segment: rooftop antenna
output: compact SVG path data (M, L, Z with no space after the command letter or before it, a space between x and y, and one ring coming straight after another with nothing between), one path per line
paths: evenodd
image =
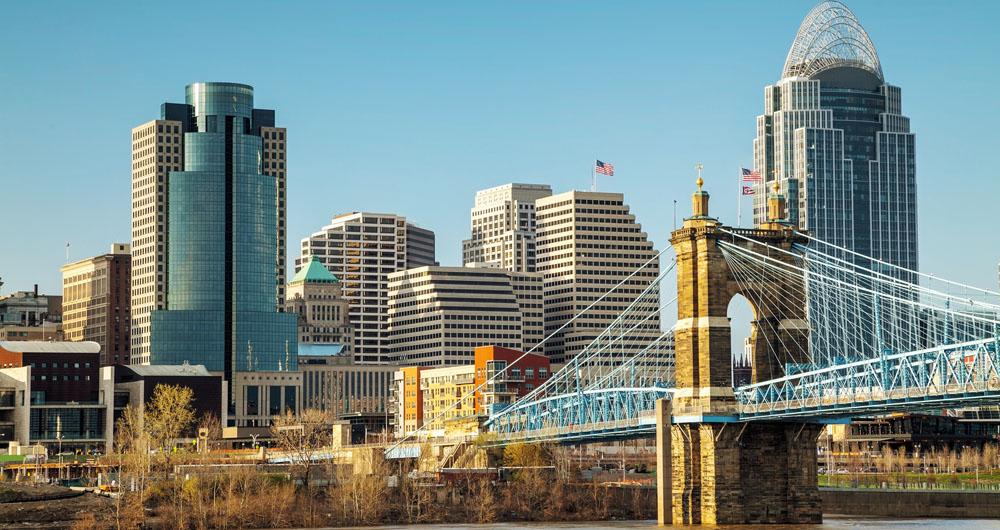
M248 358L247 371L253 371L253 349L252 342L248 339Z

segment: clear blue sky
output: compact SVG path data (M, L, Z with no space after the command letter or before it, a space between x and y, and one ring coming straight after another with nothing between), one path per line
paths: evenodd
M513 181L550 184L558 191L589 186L589 168L595 156L616 164L617 176L601 180L601 190L621 191L660 249L670 229L674 198L686 215L697 162L703 162L714 213L729 223L736 217L736 168L751 165L755 118L762 110L763 86L776 81L799 22L815 2L509 2L17 2L4 5L4 28L0 35L0 272L6 293L40 284L42 291L58 293L66 240L74 260L106 251L110 243L130 238L130 128L157 117L163 101L183 102L185 84L195 81L235 81L255 85L257 107L276 108L279 125L289 128L289 240L293 259L300 239L324 225L337 213L355 210L395 212L437 232L438 259L444 264L460 263L460 242L469 232L469 211L476 190ZM903 106L916 134L922 270L994 289L1000 248L1000 204L998 68L1000 4L994 2L856 1L848 2L876 43L888 81L903 88Z

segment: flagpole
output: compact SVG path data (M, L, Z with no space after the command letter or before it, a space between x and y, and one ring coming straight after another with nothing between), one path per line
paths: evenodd
M742 172L742 167L740 167L737 172L738 178L738 213L737 228L742 227L742 223L741 218L742 214L741 210L742 210L743 185Z
M592 193L597 191L597 184L596 169L595 164L591 164L591 178L592 182L591 189Z

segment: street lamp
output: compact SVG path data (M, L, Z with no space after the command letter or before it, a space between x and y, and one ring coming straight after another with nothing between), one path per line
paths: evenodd
M57 420L56 425L56 437L58 442L59 460L59 476L61 479L62 473L62 465L63 461L62 448L62 441L63 435L61 431L61 415L56 417Z

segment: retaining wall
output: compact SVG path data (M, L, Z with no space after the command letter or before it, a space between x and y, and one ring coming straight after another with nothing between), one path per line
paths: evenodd
M833 514L892 517L903 518L926 517L968 518L1000 518L1000 493L961 491L917 491L897 490L820 488L824 514Z

